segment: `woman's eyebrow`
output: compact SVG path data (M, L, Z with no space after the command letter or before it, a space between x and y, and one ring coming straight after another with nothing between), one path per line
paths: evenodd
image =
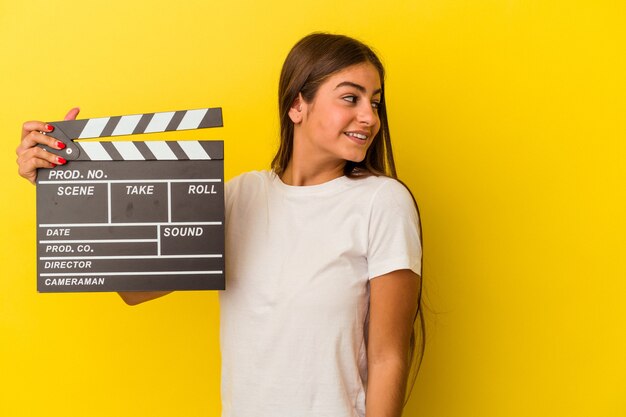
M347 86L352 87L356 89L362 93L366 93L366 88L358 84L348 81L344 81L340 83L335 87L335 90L341 87ZM380 89L375 90L372 95L374 95L378 94L382 92L382 88L378 88Z

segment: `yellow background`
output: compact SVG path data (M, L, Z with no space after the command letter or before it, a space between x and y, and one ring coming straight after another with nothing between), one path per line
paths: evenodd
M399 172L418 198L423 217L429 336L425 360L405 415L437 417L580 416L626 416L626 200L625 191L626 3L622 1L485 0L359 1L178 1L4 1L0 1L0 136L3 145L0 259L0 416L218 416L219 408L218 308L216 292L182 292L136 307L126 307L116 294L36 294L35 188L17 177L14 159L21 123L27 119L60 120L71 106L82 106L82 118L215 106L223 107L225 128L205 131L152 135L149 139L225 139L227 179L246 170L267 168L277 143L277 81L281 64L290 47L302 36L316 30L346 33L372 44L380 52L388 70L387 98Z

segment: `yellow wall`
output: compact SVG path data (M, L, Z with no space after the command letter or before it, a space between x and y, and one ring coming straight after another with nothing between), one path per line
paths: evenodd
M14 161L20 126L25 119L60 120L70 106L81 106L83 118L212 106L223 106L226 128L152 136L159 139L222 138L226 141L226 177L268 166L277 138L276 95L278 73L286 52L301 36L318 29L356 36L378 48L387 66L391 126L400 173L418 198L424 221L426 286L430 305L428 350L406 416L452 417L553 416L626 416L626 221L626 167L625 77L626 4L622 1L483 0L363 1L316 0L307 2L111 0L105 2L28 0L0 2L0 135L3 145L0 259L0 416L216 416L219 412L218 306L215 292L181 292L131 309L114 294L37 294L35 287L35 189L17 176Z

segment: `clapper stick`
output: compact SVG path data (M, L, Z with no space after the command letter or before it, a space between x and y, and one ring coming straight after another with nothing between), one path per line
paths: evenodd
M67 145L63 150L44 148L67 159L68 163L52 169L39 170L37 178L37 288L39 292L81 292L183 290L221 290L225 289L224 238L224 141L189 140L157 141L92 141L78 142L74 140L170 131L178 131L223 126L221 108L199 109L53 122L54 130L49 134Z
M54 129L51 135L65 144L66 148L61 151L44 146L45 150L64 157L67 161L80 160L113 160L117 159L130 160L152 160L170 153L163 146L161 142L88 142L79 143L74 140L131 135L171 131L191 130L223 126L222 113L221 108L204 108L198 109L151 113L106 117L64 121L50 122ZM193 148L198 150L198 146L190 145L186 150L176 158L171 157L166 159L207 159L201 157L202 153L193 152ZM138 143L148 143L148 149L141 145L137 148ZM170 151L175 153L175 149Z

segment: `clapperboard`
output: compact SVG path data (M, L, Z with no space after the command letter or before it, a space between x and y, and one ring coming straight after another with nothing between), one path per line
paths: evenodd
M221 108L200 109L54 122L49 123L55 129L49 134L66 144L63 150L43 148L66 159L68 164L39 170L37 181L37 224L38 292L146 291L159 290L211 290L224 289L224 204L223 141L162 141L74 142L74 140L136 134L197 129L223 126Z

